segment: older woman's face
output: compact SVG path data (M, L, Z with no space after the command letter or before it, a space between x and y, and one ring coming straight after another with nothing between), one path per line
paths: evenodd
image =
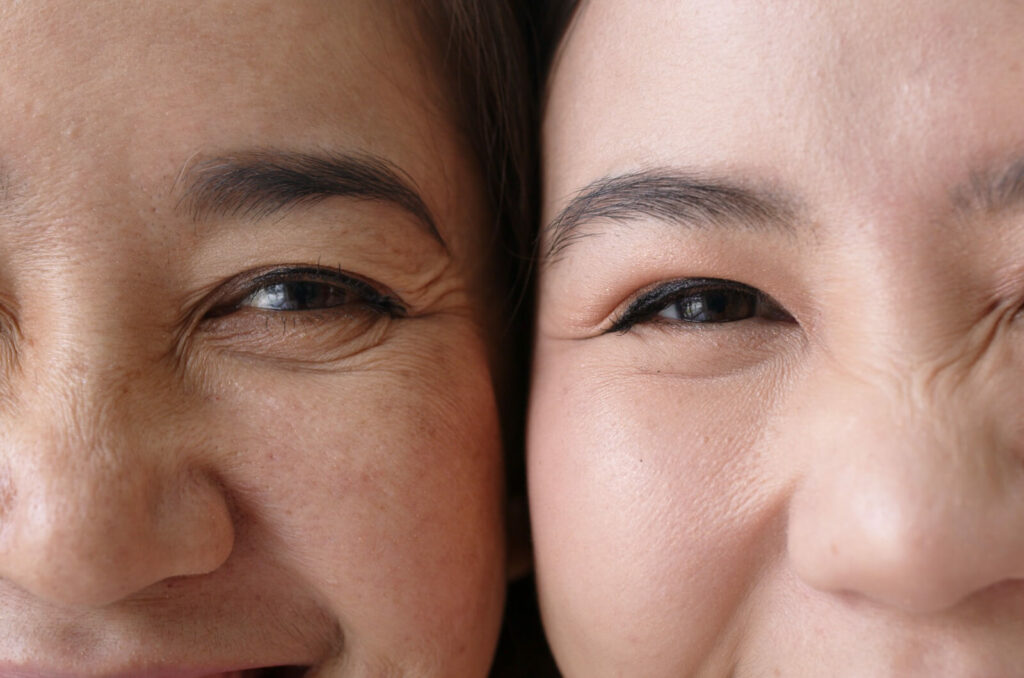
M477 676L486 673L499 622L503 583L499 448L479 283L484 264L482 190L447 109L433 59L413 14L367 0L348 2L3 3L0 8L0 317L2 349L0 408L0 674L95 676L193 676L272 666L314 667L317 676Z
M555 68L545 125L545 247L529 446L529 467L542 609L554 651L567 676L1016 676L1024 664L1024 419L1024 313L1024 11L1014 3L935 2L799 3L651 1L639 12L631 2L586 2Z

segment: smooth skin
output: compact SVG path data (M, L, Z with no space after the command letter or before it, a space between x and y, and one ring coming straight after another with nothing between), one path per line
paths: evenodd
M545 626L560 668L568 678L714 676L1024 676L1024 444L1022 371L1024 352L1024 7L1011 2L707 2L589 0L569 28L550 78L544 128L545 231L527 457L539 592Z
M24 676L199 676L290 665L311 676L485 676L500 624L504 580L500 445L489 358L492 333L486 314L487 223L481 178L455 123L438 57L410 5L362 1L83 3L42 0L0 4L0 318L2 343L0 417L0 673ZM293 162L298 156L373 159L418 196L436 231L413 208L385 198L334 196L277 209L202 208L196 188L220 170L261 157ZM244 204L245 187L231 194Z

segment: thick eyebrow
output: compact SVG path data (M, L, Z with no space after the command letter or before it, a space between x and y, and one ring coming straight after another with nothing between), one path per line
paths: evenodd
M545 260L554 262L577 240L592 233L583 228L594 221L623 222L645 218L651 218L689 228L715 226L760 230L769 228L790 232L795 213L790 200L772 192L756 190L674 169L652 169L598 179L580 190L568 204L547 226Z
M179 208L184 208L195 222L228 217L257 221L296 207L315 204L331 197L344 197L392 204L414 217L443 247L447 247L426 204L406 174L384 159L369 155L318 155L293 152L258 150L226 155L197 163L185 172L187 186L179 202Z
M952 202L957 213L961 216L969 216L980 213L994 213L1005 212L1024 205L1024 157L1018 159L995 170L976 171L970 175L970 179L952 192Z

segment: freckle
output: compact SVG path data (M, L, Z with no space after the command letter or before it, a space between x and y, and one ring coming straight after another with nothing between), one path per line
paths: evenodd
M837 556L839 554L839 550L837 545L835 542L831 542L833 543L830 543L830 551L833 556Z

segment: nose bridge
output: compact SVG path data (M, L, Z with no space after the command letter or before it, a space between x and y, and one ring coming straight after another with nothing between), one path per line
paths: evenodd
M972 445L967 439L978 433L975 427L951 420L959 395L952 375L938 374L907 357L890 354L885 360L873 361L870 366L861 361L852 361L846 365L817 368L808 407L801 407L799 419L805 427L808 478L834 478L833 482L842 487L857 481L857 493L873 496L872 514L888 502L899 502L889 508L903 515L933 513L950 494L936 492L941 488L951 489L973 472L968 467L982 462L988 456L965 453Z
M923 249L914 235L916 214L865 208L862 215L870 235L850 256L849 267L857 273L855 281L861 292L853 301L841 295L832 305L818 361L808 372L802 391L808 406L800 408L809 427L822 430L815 445L838 446L837 455L852 455L848 462L858 466L876 463L890 481L900 478L908 482L907 492L917 483L934 487L934 482L950 485L977 475L997 458L991 454L993 430L1001 426L977 400L986 390L979 387L1002 357L995 343L999 320L975 313L968 298L966 309L961 278L947 275L944 263L951 245L934 245ZM878 241L899 238L898 244L889 248Z
M37 511L56 509L73 511L102 522L104 512L131 498L142 499L152 492L152 478L158 457L148 453L138 442L139 427L133 411L140 405L137 388L131 388L115 374L122 369L76 353L63 360L54 360L47 365L46 374L27 379L35 382L34 387L25 388L16 408L17 425L12 427L6 449L36 481L22 483L61 501L33 501ZM94 497L102 492L110 502L97 502Z
M789 423L790 442L803 453L804 471L790 502L788 549L795 567L803 579L819 589L854 592L885 604L918 611L942 608L1003 579L1024 576L1024 515L1017 452L1000 432L1005 426L977 374L984 359L965 351L956 359L943 359L921 349L919 342L889 349L886 359L856 360L820 366L809 381L797 418Z
M147 319L146 290L109 265L93 269L69 264L60 287L41 283L26 303L25 340L20 342L14 402L30 418L32 413L42 414L39 424L51 429L53 442L79 452L72 457L101 464L114 473L118 462L136 446L129 439L142 435L153 412L160 410L160 391L174 387L160 348L166 341L166 333Z
M53 461L86 477L90 474L110 476L110 480L142 476L138 471L149 465L132 439L139 435L140 417L153 407L146 401L148 388L139 369L130 364L129 352L117 350L116 341L111 341L105 332L77 327L67 333L74 341L42 340L35 342L37 348L22 360L14 402L17 420L23 425L15 427L18 449L35 449L34 458L41 463ZM125 474L130 467L134 472Z

